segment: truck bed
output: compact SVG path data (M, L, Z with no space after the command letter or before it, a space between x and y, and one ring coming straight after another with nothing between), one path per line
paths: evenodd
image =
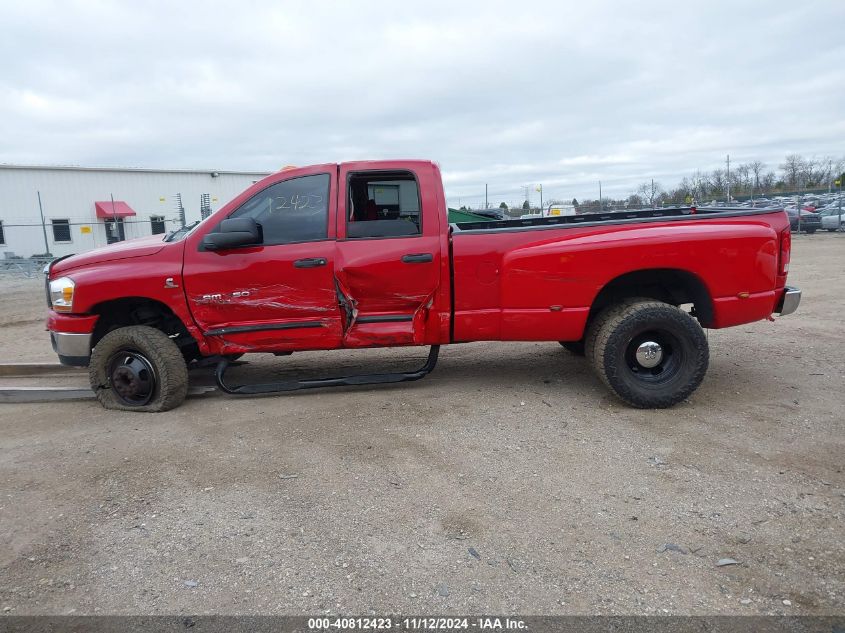
M517 219L462 222L452 223L453 230L462 232L522 230L528 228L545 228L578 225L618 224L654 221L680 220L719 217L731 217L772 213L775 209L758 208L750 209L676 207L652 209L585 214L570 216L559 216Z
M781 235L789 226L785 212L774 209L701 209L679 207L662 209L529 219L459 223L451 226L454 307L452 339L456 341L492 340L580 340L598 294L627 279L638 285L645 275L650 276L640 294L645 296L668 277L684 279L707 299L696 303L702 325L715 329L767 318L775 309L786 279L778 274Z

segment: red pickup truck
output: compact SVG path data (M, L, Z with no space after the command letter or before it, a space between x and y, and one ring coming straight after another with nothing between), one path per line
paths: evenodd
M247 394L319 387L417 380L433 370L440 345L473 341L554 341L589 358L601 378L618 396L635 407L668 407L688 397L700 384L708 365L708 344L702 328L729 327L796 311L801 291L786 286L791 244L788 218L783 211L679 208L529 219L449 224L439 167L430 161L368 161L285 169L258 182L202 222L166 235L139 239L54 261L47 271L48 329L62 364L89 366L90 384L105 408L159 412L178 406L186 396L189 363L215 364L218 387L229 393ZM426 364L415 371L231 386L224 378L229 362L245 353L263 352L283 355L296 351L416 345L432 346Z

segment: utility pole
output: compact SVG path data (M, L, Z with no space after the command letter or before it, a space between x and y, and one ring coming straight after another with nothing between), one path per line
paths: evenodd
M751 199L752 207L754 207L754 195L755 191L759 184L759 178L757 174L755 173L754 185L752 186Z
M52 257L52 255L49 248L47 236L45 220L43 212L42 199L41 201L40 191L37 191L37 193L39 208L45 248L45 255L48 257Z
M488 201L488 185L489 184L485 183L485 207L483 208L487 209L489 208Z
M731 200L730 195L730 158L728 153L727 158L727 173L726 177L727 197L726 203L729 205Z
M831 191L833 177L832 168L832 161L830 158L829 160L828 174L829 186L829 190L828 192L830 195Z
M599 212L601 212L603 208L602 201L602 187L600 179L598 182L599 188Z

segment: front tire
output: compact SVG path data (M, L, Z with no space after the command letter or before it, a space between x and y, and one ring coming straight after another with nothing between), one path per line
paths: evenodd
M709 351L707 340L698 322L685 312L674 306L658 301L639 300L625 302L607 311L596 327L592 340L588 340L589 358L603 382L624 401L637 408L667 408L690 396L700 385L708 367Z
M147 412L161 412L175 408L185 400L188 386L188 373L184 357L175 342L161 331L147 326L130 326L116 329L106 334L94 347L89 368L89 376L91 387L102 406L108 409Z

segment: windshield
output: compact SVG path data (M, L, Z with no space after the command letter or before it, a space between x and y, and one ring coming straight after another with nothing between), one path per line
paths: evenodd
M165 242L173 242L182 240L195 229L201 222L198 220L193 223L169 232L164 239Z

